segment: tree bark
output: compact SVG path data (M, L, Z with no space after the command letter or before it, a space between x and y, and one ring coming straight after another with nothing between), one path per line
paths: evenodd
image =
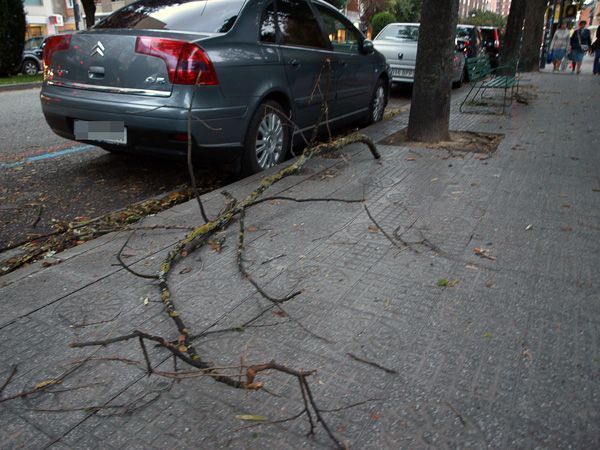
M521 52L520 65L521 71L526 72L539 71L540 55L540 51L543 37L544 21L547 4L547 0L528 0L525 12L525 22L522 47Z
M503 46L501 50L501 65L506 65L518 59L520 54L521 40L523 33L523 26L525 18L526 4L526 0L512 0L507 21L506 33L505 33Z
M450 139L449 129L452 65L457 25L459 0L424 0L422 6L415 75L407 136L410 140L425 142L438 142Z
M95 16L96 8L94 0L81 0L82 5L85 13L86 19L86 28L90 28L94 25L95 21Z

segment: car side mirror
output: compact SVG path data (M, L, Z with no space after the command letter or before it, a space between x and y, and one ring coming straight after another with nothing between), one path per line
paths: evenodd
M366 54L370 54L374 52L374 46L372 41L367 39L365 39L362 44L362 52Z

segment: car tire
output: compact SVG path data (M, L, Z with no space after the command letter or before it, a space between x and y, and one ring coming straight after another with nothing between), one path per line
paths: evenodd
M382 120L387 102L387 86L383 79L379 78L373 91L369 104L368 115L365 121L364 120L364 125L367 126Z
M465 75L464 74L464 70L462 70L461 73L459 80L458 80L454 82L453 81L452 88L456 89L460 88L463 84Z
M28 59L23 62L22 66L21 71L24 75L36 75L39 71L39 67L36 61L35 61L31 59Z
M270 168L284 161L289 151L291 142L290 129L288 125L288 115L284 112L284 108L277 102L268 99L260 105L251 119L247 130L242 157L242 173L247 176Z

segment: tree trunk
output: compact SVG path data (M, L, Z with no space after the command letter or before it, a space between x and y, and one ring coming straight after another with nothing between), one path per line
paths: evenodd
M410 140L425 142L438 142L450 139L449 129L452 65L457 25L459 0L424 0L422 4L415 76L407 135Z
M544 21L547 4L547 0L528 0L525 12L525 25L523 33L523 41L520 62L521 71L526 72L539 71L540 55L540 50L543 38Z
M523 35L523 26L525 18L526 6L526 0L512 0L507 21L506 33L505 33L503 46L501 50L501 64L504 65L508 64L518 59L520 53L521 39Z
M95 16L96 8L94 0L81 0L82 5L85 13L86 19L86 28L90 28L94 25L95 21Z

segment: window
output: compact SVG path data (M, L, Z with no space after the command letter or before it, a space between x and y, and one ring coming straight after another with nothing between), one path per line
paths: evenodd
M260 30L260 39L262 42L275 43L276 41L276 20L274 8L274 3L271 3L265 10L262 17L261 21Z
M67 8L72 9L74 8L73 1L74 0L66 0L66 4Z
M324 37L316 19L308 5L308 3L302 0L278 0L278 25L282 36L283 44L323 48L330 48Z
M24 0L24 4L27 6L42 6L43 4L43 0Z
M404 41L411 41L418 42L419 28L417 25L389 25L377 36L377 40Z
M244 0L141 0L120 9L93 27L97 29L112 28L155 29L216 33L225 33L231 29L243 5Z
M316 5L324 23L325 29L334 51L349 53L358 53L362 39L360 33L350 25L342 22L336 14L327 8L320 5Z

